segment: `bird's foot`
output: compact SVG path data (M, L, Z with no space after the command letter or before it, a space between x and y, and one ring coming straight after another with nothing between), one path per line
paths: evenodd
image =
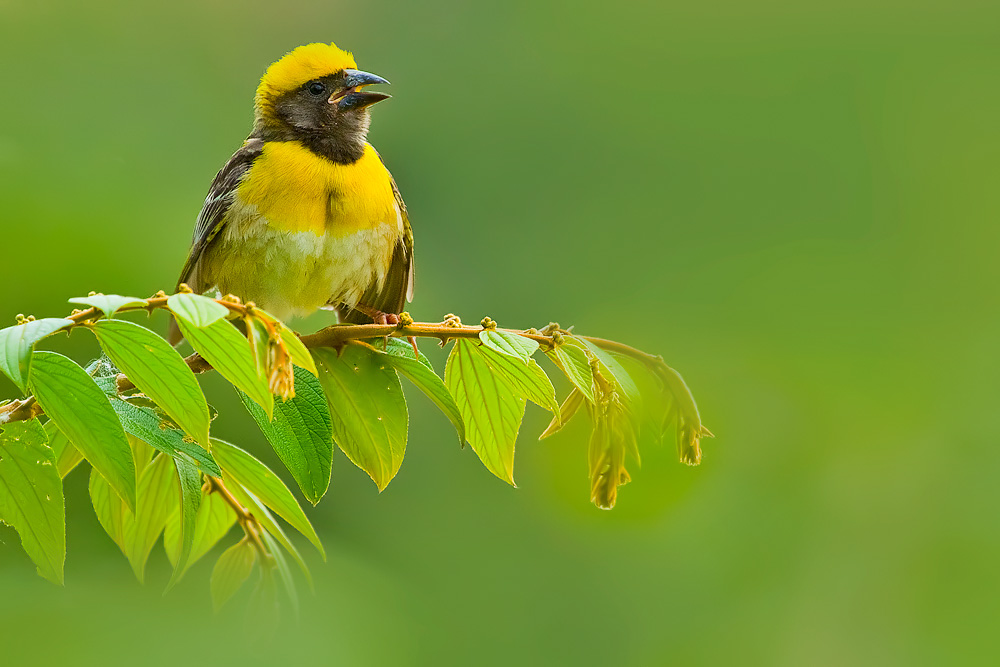
M399 316L395 314L377 312L376 314L372 315L373 319L376 324L398 326L401 321ZM419 359L419 351L415 336L408 336L407 339L413 350L415 359Z
M364 314L372 319L374 324L384 326L389 325L398 327L401 323L401 319L398 314L386 313L374 308L371 308L362 304L354 305L354 309ZM407 340L413 349L415 358L419 359L419 351L415 336L408 336ZM408 323L413 323L411 318ZM388 335L384 337L388 340Z
M398 325L400 320L398 315L384 312L374 308L369 307L363 304L356 304L354 309L371 318L374 324L381 325Z

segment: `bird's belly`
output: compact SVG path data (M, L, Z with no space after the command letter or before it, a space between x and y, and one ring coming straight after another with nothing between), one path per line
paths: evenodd
M310 314L328 303L356 305L367 288L376 283L380 288L384 282L399 235L396 220L343 235L326 234L318 235L312 231L291 232L277 229L264 218L245 207L243 211L230 209L230 222L221 233L208 258L210 277L223 294L231 293L257 305L282 320Z

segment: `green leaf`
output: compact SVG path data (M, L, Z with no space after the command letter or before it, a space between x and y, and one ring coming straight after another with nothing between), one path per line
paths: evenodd
M455 399L466 425L466 434L471 445L489 471L514 486L513 461L515 443L525 408L525 399L513 389L509 382L493 371L477 344L467 340L456 340L447 362L445 377L445 384Z
M524 398L557 415L559 414L559 404L556 398L553 385L536 361L529 359L524 364L520 359L499 353L487 347L476 347L476 351L484 358L491 371L510 385L512 391Z
M265 505L270 508L311 541L325 559L325 551L316 533L303 511L286 485L266 466L247 452L231 444L217 439L212 439L213 453L224 473L256 496Z
M49 445L55 455L57 470L61 478L65 478L80 462L84 460L83 455L70 443L68 439L58 428L51 419L44 426Z
M222 376L261 407L270 421L274 407L274 398L264 378L258 373L253 353L248 340L229 322L221 320L201 329L179 318L177 323L181 332L192 348L208 361Z
M484 345L500 353L518 358L526 363L533 353L538 350L539 344L534 340L514 333L493 329L485 329L479 333L480 339Z
M623 456L614 457L623 453L620 447L615 447L610 429L605 418L599 416L594 419L594 427L588 447L588 456L591 481L591 501L598 507L602 509L612 509L616 501L620 473L623 467L619 465Z
M274 558L277 571L291 603L297 612L298 611L299 603L296 587L289 567L286 560L274 538L269 533L265 531L262 536L269 554Z
M196 466L179 459L172 459L175 467L181 495L180 518L181 549L170 580L167 586L168 591L179 581L186 570L193 547L196 529L196 521L202 498L201 475Z
M185 439L184 434L164 423L154 409L135 405L133 402L111 397L111 406L117 414L126 432L151 446L157 450L176 458L187 455L194 461L195 465L205 472L216 477L221 475L221 471L212 456L202 447Z
M637 431L641 431L650 440L657 445L661 444L666 433L678 414L678 402L664 381L662 372L667 370L666 366L659 367L640 362L632 357L613 355L622 365L638 387L641 398L641 409L639 410Z
M155 452L151 446L139 439L127 434L129 443L133 453L133 458L138 477L141 479L141 475L151 460Z
M260 575L252 593L248 608L248 616L252 616L255 620L255 626L262 628L270 628L279 626L281 618L281 608L278 600L273 567L262 567L258 569Z
M413 346L407 341L394 337L383 337L370 340L374 347L381 352L410 359L414 359L414 353ZM427 356L419 351L419 355L416 359L430 370L434 372L434 368Z
M26 392L29 379L33 345L39 340L73 324L72 320L61 318L46 318L10 327L0 330L0 370L10 378L22 392Z
M545 439L562 429L577 412L581 406L586 402L583 394L579 389L574 387L560 408L560 413L554 417L544 432L539 436L539 440Z
M611 383L612 390L617 393L620 407L608 420L613 422L609 427L610 436L613 442L623 447L641 464L638 441L643 419L643 398L633 378L615 357L586 339L569 335L566 339L570 345L583 345L597 360L597 371L604 380ZM595 401L602 403L601 392L595 383ZM613 496L610 505L614 504Z
M290 329L286 326L282 325L280 329L280 336L288 351L294 365L304 368L314 376L318 376L318 371L314 361L308 350L297 335Z
M160 454L144 469L139 485L137 497L138 510L134 515L112 490L106 480L94 471L91 472L89 490L93 506L101 525L127 558L138 580L144 582L145 566L152 548L164 528L168 515L179 505L178 490L174 480L174 472L170 457Z
M681 462L690 465L699 465L701 461L700 439L704 437L714 437L711 431L703 425L694 397L678 372L669 366L664 365L660 374L666 388L670 392L676 409L669 412L664 416L662 430L666 430L673 418L676 422L678 455Z
M265 384L269 383L267 366L269 349L269 334L267 328L261 320L256 317L245 318L247 329L248 341L250 345L254 361L257 374Z
M147 300L135 297L116 295L95 294L91 296L74 298L68 299L69 303L94 307L102 311L104 315L110 318L119 310L125 307L138 306L147 306Z
M63 584L65 553L65 513L62 481L56 469L54 453L46 443L46 434L36 418L30 421L6 424L0 430L0 520L12 526L19 534L23 548L35 564L40 575L57 584Z
M335 351L323 348L313 351L321 371L319 377L329 401L335 440L351 461L368 473L381 492L398 472L405 453L408 424L408 413L398 376L384 356L366 347L348 344L339 357Z
M244 584L249 577L257 558L256 549L249 540L245 539L223 552L214 567L211 577L211 593L215 612L219 610Z
M124 550L138 580L143 583L146 563L153 547L165 526L168 515L178 506L179 500L174 479L174 470L169 456L161 454L154 458L143 472L138 486L136 514L127 513L122 517Z
M210 418L206 401L194 374L181 357L165 340L151 331L133 323L121 320L101 320L92 327L106 353L117 367L122 370L137 387L165 411L183 430L202 444L208 443Z
M593 432L589 446L588 455L591 480L591 501L601 509L610 509L615 506L618 489L630 481L630 476L625 467L625 454L630 448L634 450L638 434L633 417L629 413L616 390L609 394L597 386L595 394L598 402L592 412Z
M178 293L169 297L167 303L168 307L177 317L178 324L185 323L197 328L206 328L222 320L228 316L230 310L213 299L194 293Z
M567 344L563 343L546 352L547 356L560 368L571 382L583 395L590 403L594 403L593 372L590 365L590 353L583 345Z
M224 537L236 522L237 518L234 510L219 493L204 493L199 507L195 524L194 536L186 567L188 569L214 547L216 543ZM175 511L168 517L164 532L164 548L171 564L175 567L182 550L181 529L181 511Z
M297 483L307 499L314 505L324 496L330 484L332 468L333 440L331 419L326 397L318 380L305 369L296 366L294 370L295 376L295 398L275 404L273 419L269 419L262 409L245 394L240 392L241 399L274 449Z
M457 432L460 445L465 446L465 424L457 404L441 378L436 374L428 359L422 353L419 358L415 357L412 347L395 339L388 339L383 356L394 369L416 385L445 415L454 426Z
M565 339L569 344L585 346L611 374L621 387L629 401L637 404L641 403L640 392L631 377L618 361L610 354L593 343L583 338L575 336L566 336Z
M99 521L106 532L119 547L123 553L128 552L124 538L124 516L131 513L120 497L116 495L106 480L97 470L92 468L89 481L89 492L95 513Z
M616 504L618 488L630 482L630 476L625 466L626 453L630 453L639 462L638 440L641 424L641 397L634 381L617 360L591 342L580 337L565 336L566 344L583 347L593 362L591 366L594 378L593 384L595 401L590 411L593 430L588 452L592 503L603 509L611 509Z
M223 479L228 490L252 515L260 524L293 558L305 576L310 586L313 586L312 576L303 558L276 521L273 516L257 496L243 487L230 476L224 472Z
M107 397L88 374L73 361L59 354L39 351L35 353L29 384L38 401L58 428L106 480L131 510L135 508L136 486L136 472L131 449L118 418Z

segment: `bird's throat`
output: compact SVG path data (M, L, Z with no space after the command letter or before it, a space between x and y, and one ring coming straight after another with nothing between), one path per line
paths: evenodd
M317 155L338 164L353 164L362 158L365 152L370 121L367 110L354 113L349 113L325 126L317 128L304 128L280 122L265 122L260 119L256 122L250 138L259 138L266 142L298 142Z

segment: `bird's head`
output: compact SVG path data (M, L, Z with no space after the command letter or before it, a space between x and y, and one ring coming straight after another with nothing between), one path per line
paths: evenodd
M332 44L315 43L296 48L268 68L261 81L255 97L255 119L253 135L268 141L300 141L314 151L338 162L350 163L360 158L364 150L370 119L367 107L390 96L386 94L362 90L366 86L389 83L382 77L358 70L353 55Z

